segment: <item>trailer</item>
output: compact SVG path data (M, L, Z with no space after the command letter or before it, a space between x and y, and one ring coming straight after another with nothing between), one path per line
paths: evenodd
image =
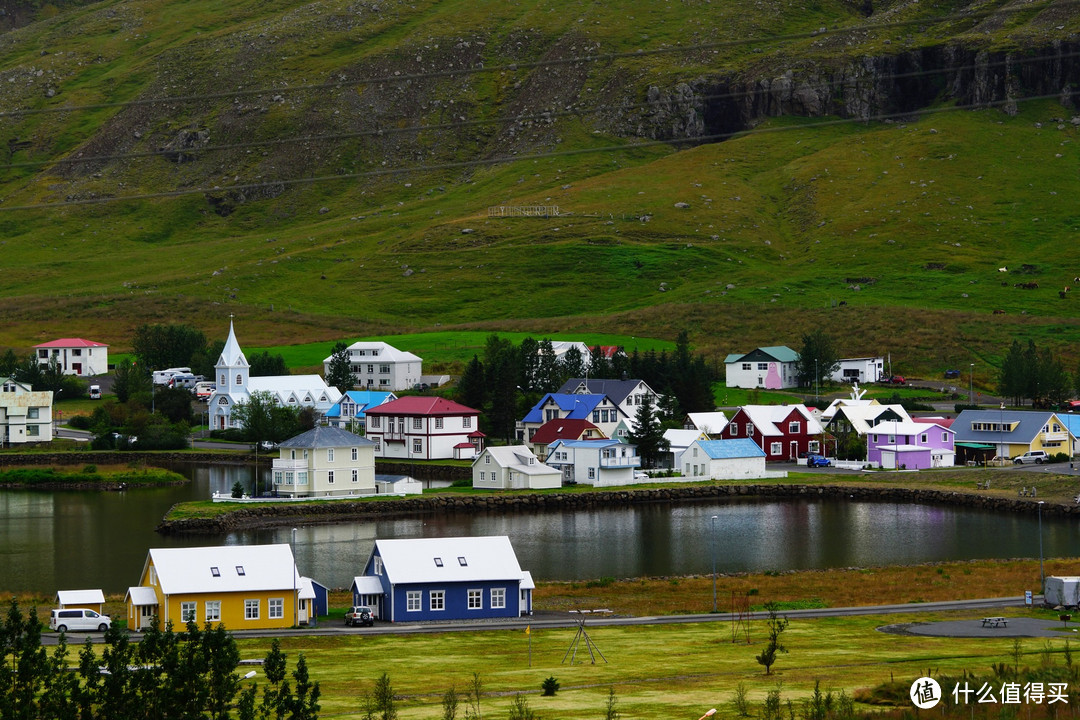
M1050 576L1045 578L1044 591L1044 604L1050 607L1064 607L1075 608L1080 607L1080 576Z

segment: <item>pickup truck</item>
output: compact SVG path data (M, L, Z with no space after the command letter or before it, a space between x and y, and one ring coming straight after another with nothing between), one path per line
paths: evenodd
M373 617L370 608L366 606L354 606L349 608L344 617L345 626L373 626Z

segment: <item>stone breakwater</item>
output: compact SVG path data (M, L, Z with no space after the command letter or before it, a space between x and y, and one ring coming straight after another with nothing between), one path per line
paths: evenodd
M957 505L1007 513L1038 513L1038 502L962 492L890 487L856 487L821 485L779 484L751 485L707 485L580 492L528 493L496 493L481 495L438 494L429 496L348 501L338 500L320 503L247 506L217 517L165 520L156 528L161 534L220 534L240 529L302 523L317 524L454 512L531 512L622 507L636 504L684 502L749 497L768 499L835 499L920 504ZM1045 503L1042 512L1047 515L1080 515L1080 506Z

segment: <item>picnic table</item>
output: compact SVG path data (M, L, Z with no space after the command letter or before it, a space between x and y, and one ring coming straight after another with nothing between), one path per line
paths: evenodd
M1000 617L986 617L982 619L982 626L995 628L1000 627L1007 627L1007 618L998 616Z

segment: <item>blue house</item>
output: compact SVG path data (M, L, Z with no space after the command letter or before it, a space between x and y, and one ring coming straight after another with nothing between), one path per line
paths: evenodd
M492 618L510 618L531 614L533 583L530 572L521 570L508 536L467 537L377 540L362 575L355 578L352 587L354 604L371 606L375 617L392 622L406 622Z
M595 425L606 437L611 437L619 423L628 416L610 396L602 394L548 393L516 424L517 438L525 444L531 444L533 434L547 421L558 419L587 420Z
M349 429L351 425L361 428L366 426L366 410L397 399L396 395L391 392L360 390L353 390L345 393L339 402L332 406L325 414L328 425L342 429Z

